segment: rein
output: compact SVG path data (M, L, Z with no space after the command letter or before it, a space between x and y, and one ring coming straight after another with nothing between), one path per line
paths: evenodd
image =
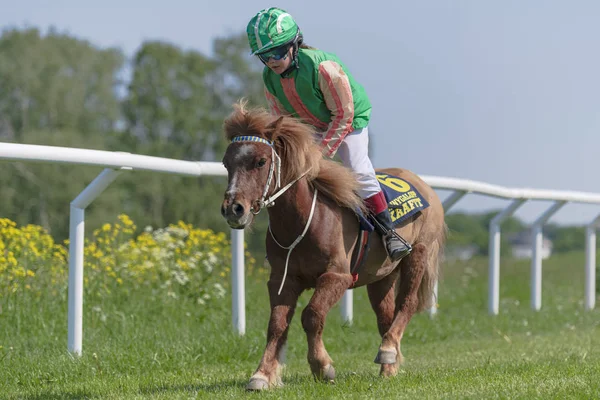
M232 142L257 142L269 145L272 151L272 159L266 184L261 197L253 202L251 212L255 215L259 214L262 209L274 206L275 200L283 194L293 185L306 175L310 170L310 168L295 179L267 198L267 194L274 175L276 176L276 188L280 188L281 166L281 159L275 150L273 142L263 138L255 136L237 136L232 139ZM276 240L269 224L268 229L271 236L274 241L280 248L288 250L285 265L283 278L278 293L280 295L287 276L288 265L290 256L294 248L297 246L308 231L314 215L318 190L315 187L311 209L307 223L303 231L290 246L283 246ZM277 166L277 172L275 175L275 163Z
M313 217L316 204L317 194L318 191L315 187L311 209L307 223L303 231L290 246L284 246L279 243L275 238L272 232L270 225L268 226L269 232L271 236L274 241L280 248L289 250L286 259L283 278L278 293L280 296L287 274L289 259L293 249L298 245L307 232L311 223Z

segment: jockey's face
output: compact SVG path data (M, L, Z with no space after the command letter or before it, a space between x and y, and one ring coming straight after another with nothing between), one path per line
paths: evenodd
M293 47L290 47L287 52L286 56L276 61L274 58L269 58L266 64L271 70L277 74L281 74L287 70L290 66L292 62L292 57Z

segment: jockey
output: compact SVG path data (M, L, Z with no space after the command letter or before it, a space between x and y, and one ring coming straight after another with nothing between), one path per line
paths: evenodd
M396 261L410 253L411 245L392 234L393 227L386 199L380 187L373 167L368 155L368 127L371 111L371 104L363 87L355 81L347 69L335 55L309 47L303 43L303 36L293 17L282 9L273 7L258 12L247 25L247 34L251 50L266 66L263 72L265 95L272 113L279 115L290 115L314 126L321 134L320 146L324 155L331 158L337 153L345 166L354 171L361 185L359 193L379 224L375 224L383 239L384 246L391 260Z

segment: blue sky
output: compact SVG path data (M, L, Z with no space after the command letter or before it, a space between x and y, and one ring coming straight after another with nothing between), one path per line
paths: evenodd
M573 2L545 0L515 1L346 1L342 3L309 0L272 3L254 0L210 1L167 1L140 0L91 2L79 0L44 1L22 0L4 8L0 14L0 27L36 26L45 29L51 26L104 47L119 46L130 56L146 39L160 39L209 54L214 37L242 31L250 18L260 9L274 5L284 8L296 18L308 44L337 54L367 91L374 106L370 128L374 145L373 161L376 166L401 166L422 174L472 179L505 186L600 192L600 158L597 153L600 147L600 2L589 0ZM561 223L584 223L600 213L600 206L568 205L550 221ZM476 211L503 206L507 201L470 195L457 204L456 210ZM523 207L516 215L530 222L550 204L536 201Z

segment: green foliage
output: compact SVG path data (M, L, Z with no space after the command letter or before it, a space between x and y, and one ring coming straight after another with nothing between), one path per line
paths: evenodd
M181 159L214 159L211 146L222 136L219 131L222 120L220 114L214 112L213 101L215 94L207 84L209 76L216 67L215 62L195 51L185 52L174 45L157 42L145 42L138 51L133 60L133 77L128 89L128 96L124 103L124 110L128 131L136 138L137 152L153 154L159 153L169 157Z
M583 250L585 247L585 227L565 226L561 226L550 224L544 228L544 234L553 241L553 251L560 252L565 252L579 250ZM600 246L599 242L596 246Z
M215 71L213 83L213 88L219 95L221 101L224 106L228 106L242 97L246 98L252 104L259 104L266 105L263 93L264 87L261 77L263 64L253 59L249 59L248 54L248 44L245 32L227 37L214 39L214 58L218 67Z
M82 134L89 134L93 132L107 132L112 130L119 114L119 102L116 96L115 89L118 84L117 73L123 67L124 59L121 51L117 49L100 49L85 41L51 31L43 37L37 29L4 31L0 39L0 120L0 137L13 138L19 142L32 142L28 133L35 130L76 129Z
M454 247L475 246L478 254L487 256L489 235L489 226L492 219L499 211L492 211L479 214L454 213L446 215L446 222L449 228L448 243L448 247ZM520 232L525 229L525 225L521 221L514 217L509 217L502 223L501 252L505 255L510 254L509 238L513 235Z
M491 220L500 210L478 214L454 213L446 215L446 221L449 228L448 247L456 247L475 246L479 255L487 255L489 234L489 225ZM566 253L574 251L582 251L585 247L585 228L574 226L561 226L554 224L544 225L544 235L552 241L553 253ZM527 225L515 217L509 217L502 224L501 247L503 254L507 255L510 251L510 238L514 235L527 230ZM600 243L597 243L597 248L600 248Z
M449 228L448 243L449 245L460 246L475 245L478 249L482 250L486 248L487 238L488 233L486 228L479 219L470 215L462 213L455 213L446 216L446 222Z

